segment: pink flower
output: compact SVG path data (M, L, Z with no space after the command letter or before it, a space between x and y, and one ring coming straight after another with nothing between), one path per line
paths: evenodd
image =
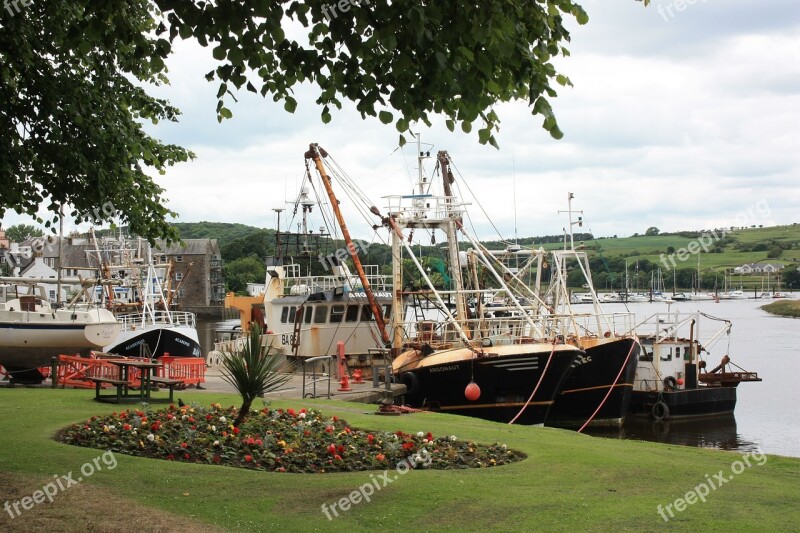
M245 459L246 462L251 462L253 458L252 455L248 454L249 455L246 455L244 459Z

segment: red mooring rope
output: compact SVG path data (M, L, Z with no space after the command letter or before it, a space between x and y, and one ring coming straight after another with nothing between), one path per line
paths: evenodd
M626 367L629 360L634 350L634 347L638 345L638 337L633 337L633 342L628 354L613 383L602 401L594 412L578 431L580 434L585 428L594 418L604 405L620 378L623 371Z
M509 423L509 425L513 424L522 414L526 409L532 400L538 390L550 364L555 351L556 345L556 341L554 341L553 348L548 359L545 367L532 393L525 404L522 408L517 414Z

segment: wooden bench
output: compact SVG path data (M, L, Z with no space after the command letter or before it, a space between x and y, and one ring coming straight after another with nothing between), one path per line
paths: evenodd
M155 399L151 398L151 402L167 402L172 403L173 401L174 387L184 384L182 380L168 378L162 377L154 376L150 378L151 384L160 385L168 387L169 393L168 399Z
M97 401L112 403L121 403L127 396L127 394L123 394L123 389L127 389L128 385L129 385L127 381L116 379L101 377L89 377L88 379L95 383L96 394L95 399ZM100 391L103 384L108 384L116 386L116 394L109 394L101 395Z

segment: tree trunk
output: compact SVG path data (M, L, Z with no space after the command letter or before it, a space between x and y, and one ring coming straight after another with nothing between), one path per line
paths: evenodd
M238 427L248 414L249 414L252 401L251 399L245 399L242 405L236 418L233 423L234 427Z

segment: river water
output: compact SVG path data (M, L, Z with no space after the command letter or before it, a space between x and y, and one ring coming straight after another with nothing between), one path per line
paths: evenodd
M734 416L709 418L698 421L680 421L654 422L649 420L629 419L620 430L586 429L587 433L604 437L635 439L746 452L759 447L764 453L800 457L800 319L777 317L763 311L759 308L770 300L732 300L692 302L627 304L627 310L635 313L638 321L656 313L675 312L688 313L698 311L733 321L729 344L725 337L713 347L708 362L715 366L727 352L732 362L748 371L757 372L762 382L739 384L736 409ZM200 321L197 328L204 354L212 348L217 321ZM701 318L701 342L720 328L720 323ZM605 304L605 312L626 312L626 304Z

